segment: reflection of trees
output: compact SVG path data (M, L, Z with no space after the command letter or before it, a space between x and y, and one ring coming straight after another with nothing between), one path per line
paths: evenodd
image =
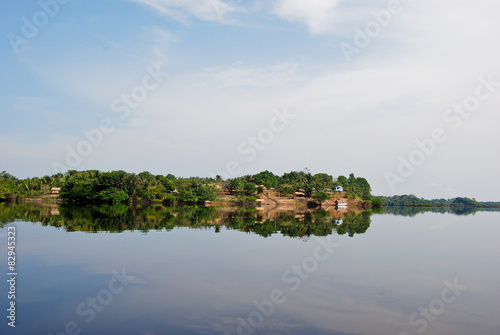
M275 233L280 232L285 236L294 237L326 236L335 232L352 236L366 232L370 224L370 212L363 212L338 214L322 210L298 213L292 211L279 213L270 218L264 218L264 214L254 209L239 209L231 210L212 207L205 208L197 207L167 207L159 206L139 207L135 208L120 204L116 205L83 206L67 205L62 205L57 208L35 204L0 204L0 222L7 223L19 220L34 222L39 222L44 226L61 227L68 231L101 232L116 232L140 230L146 232L150 230L171 230L177 227L189 227L195 229L202 229L213 228L216 232L220 232L221 225L228 229L257 234L264 237L268 237ZM54 212L58 215L50 215Z
M165 207L161 206L131 207L122 204L114 205L85 206L63 205L43 205L32 203L13 204L5 203L0 203L0 227L16 220L21 220L31 222L39 222L44 226L60 227L68 231L101 232L118 232L139 230L145 232L152 230L171 230L177 227L187 227L195 229L213 229L219 233L222 227L228 229L257 234L264 237L268 237L278 232L293 238L302 238L312 236L326 236L334 233L351 236L365 233L369 228L371 221L371 215L378 212L396 215L411 216L426 212L441 213L449 213L459 215L468 215L476 213L479 209L469 208L426 208L402 207L386 208L382 210L340 213L321 210L301 212L287 211L271 215L252 209L226 209L211 207L206 208L196 207ZM498 211L500 209L485 209Z
M408 216L412 217L418 214L430 212L433 213L449 213L459 215L469 215L474 214L479 211L500 211L500 209L490 208L484 208L462 207L386 207L383 209L383 213L392 214L402 216Z
M33 222L41 222L51 217L51 208L30 203L22 204L0 203L0 226L3 227L7 223L9 223L19 219L26 221Z
M350 215L350 213L346 214L343 224L338 227L337 232L340 235L347 234L351 237L357 234L361 234L365 233L368 229L370 225L371 221L370 217L372 213L366 211L360 212L355 215Z

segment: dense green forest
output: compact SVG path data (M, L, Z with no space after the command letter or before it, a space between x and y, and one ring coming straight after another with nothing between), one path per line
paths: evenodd
M320 202L326 199L325 192L333 189L337 186L342 186L344 190L344 196L353 199L358 199L380 203L379 199L372 199L370 183L364 178L358 178L351 174L347 177L343 176L336 178L325 173L311 174L307 169L303 171L293 171L280 176L268 171L225 180L218 176L214 178L201 178L197 177L183 178L170 175L154 175L149 172L142 172L137 174L120 171L102 172L97 170L77 171L73 170L49 176L22 179L18 179L6 172L0 173L0 201L33 197L49 194L52 187L61 187L59 195L65 201L76 203L119 203L133 201L173 201L194 202L208 200L215 201L221 194L229 194L234 195L243 200L255 200L255 196L266 189L275 189L283 195L292 195L300 191L307 197L312 197Z
M418 197L414 195L394 195L396 196L386 197L382 196L374 197L383 202L384 206L407 207L460 207L471 208L494 207L498 207L500 203L488 202L479 202L474 199L463 197L459 197L451 199L434 199L430 200Z

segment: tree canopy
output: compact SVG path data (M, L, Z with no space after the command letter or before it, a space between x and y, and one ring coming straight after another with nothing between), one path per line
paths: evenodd
M176 177L171 174L165 175L154 175L147 171L137 173L128 173L122 170L106 172L95 170L78 171L72 170L54 175L20 180L4 171L0 175L0 200L21 198L41 195L50 193L51 187L60 187L60 197L64 200L77 203L116 203L141 200L150 201L179 201L194 202L206 200L215 200L219 194L226 192L235 196L251 198L262 192L264 188L275 189L282 194L294 196L296 192L301 192L307 197L315 197L320 202L324 201L335 186L343 186L346 196L367 200L371 199L371 188L366 179L356 177L351 173L348 178L341 176L337 178L325 173L318 173L313 176L307 168L302 171L291 171L280 176L266 170L253 175L247 175L224 180L219 176L212 178L189 177L189 178Z

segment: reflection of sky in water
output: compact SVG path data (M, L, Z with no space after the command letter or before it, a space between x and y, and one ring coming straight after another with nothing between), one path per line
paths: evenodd
M430 334L499 334L500 293L498 281L500 273L498 213L478 213L469 217L430 213L411 217L374 215L368 232L352 237L334 235L333 239L341 245L295 292L289 289L294 285L281 282L283 273L312 255L318 244L313 238L307 241L274 235L268 238L223 228L218 235L212 230L197 230L178 228L171 231L134 232L89 234L78 232L68 233L63 230L30 223L18 222L18 316L16 334L56 334L64 330L66 323L76 321L85 334L236 334L238 317L246 319L255 309L252 302L266 300L274 289L282 289L287 299L255 333L260 334L398 334L403 330L416 335L419 327L412 327L407 320L411 314L440 296L446 278L452 282L455 277L468 288L423 332ZM111 303L88 324L76 312L76 307L108 286L113 270L120 271L123 267L133 278L123 292L114 295ZM1 334L5 334L6 326L2 321ZM2 293L7 287L2 282ZM6 300L2 297L2 308Z

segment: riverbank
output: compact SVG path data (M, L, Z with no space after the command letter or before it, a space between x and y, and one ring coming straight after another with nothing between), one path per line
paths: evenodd
M317 208L321 205L313 199L309 197L287 196L275 191L269 191L264 194L258 194L251 198L248 197L242 198L226 193L218 195L214 201L201 201L197 202L175 201L155 201L133 200L129 201L128 205L157 205L164 204L174 206L192 205L204 207L242 207L255 208L259 210L269 210L273 209L288 210L303 210ZM336 192L329 197L331 198L322 202L321 208L328 211L335 210L341 212L346 212L350 210L362 210L371 208L370 204L364 200L346 198L342 192ZM25 198L14 200L9 200L6 202L31 203L60 203L65 202L56 194L49 194L36 197Z
M47 195L43 195L36 197L32 197L13 199L7 199L6 202L30 203L61 203L64 201L57 195L53 194L49 194Z

